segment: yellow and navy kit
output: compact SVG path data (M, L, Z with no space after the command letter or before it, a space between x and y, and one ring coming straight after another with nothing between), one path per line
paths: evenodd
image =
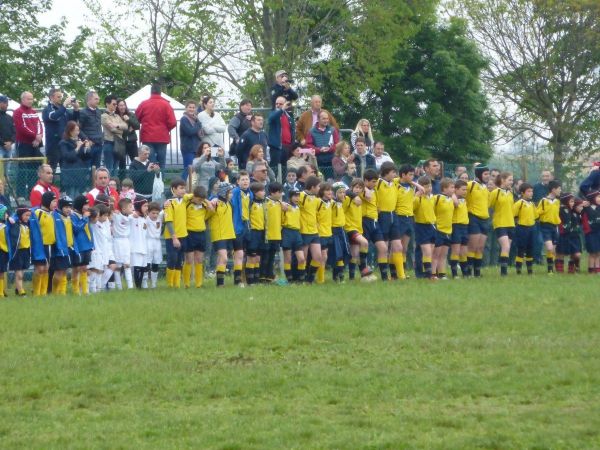
M537 212L539 217L540 223L545 223L554 225L558 225L561 223L560 218L560 203L559 199L555 198L544 197L539 203L537 207Z
M169 202L169 206L164 209L164 223L172 223L174 234L177 238L183 238L187 236L187 225L186 212L187 202L182 198L172 198ZM165 227L164 234L164 238L168 239L172 237L168 227Z
M231 203L219 200L213 212L209 210L207 215L210 227L211 242L225 240L235 239L235 234L233 220L233 211Z
M265 231L265 217L264 200L255 199L250 206L250 230Z
M377 191L376 190L372 190L369 200L364 192L361 194L362 206L362 214L363 218L367 218L375 220L379 219L378 218Z
M414 198L413 205L414 215L415 219L415 223L424 224L435 224L436 218L434 210L434 206L433 197L430 195L421 195Z
M345 219L344 206L342 202L334 201L332 208L332 228L344 228L346 220Z
M452 234L452 223L455 208L453 199L446 195L440 194L434 196L434 211L437 230L445 234Z
M201 232L206 230L207 203L205 199L201 203L197 204L192 201L193 194L184 194L184 200L186 203L186 227L188 231Z
M328 237L332 236L332 209L333 201L325 201L321 199L321 203L319 205L317 209L318 231L319 237Z
M269 198L267 198L265 202L266 216L266 239L269 241L280 241L282 238L282 205L280 201Z
M29 226L26 225L21 223L20 225L19 223L20 228L19 249L29 249L31 246L30 230ZM72 237L72 232L71 235Z
M300 193L299 201L300 213L300 230L301 234L318 234L317 217L317 209L321 201L321 199L304 191Z
M4 223L0 223L0 251L7 253L9 252L7 239L6 238L6 226Z
M455 224L468 225L469 223L468 210L465 198L458 198L458 205L456 205L454 209L452 223Z
M514 199L513 194L510 190L497 188L491 192L489 196L489 208L492 208L494 211L492 223L494 229L498 228L515 227L513 211Z
M481 219L489 219L489 204L488 206L489 193L487 186L477 181L469 181L467 184L467 193L466 198L468 210L469 213Z
M300 209L298 205L290 205L287 210L283 214L283 227L294 230L300 230L301 224L301 218L300 220L301 214Z
M345 217L345 223L344 230L347 232L356 231L361 234L363 233L362 222L362 206L356 204L350 196L346 196L343 202L343 206Z
M65 233L66 237L67 245L69 248L73 248L74 244L74 239L73 228L71 218L70 216L65 216L61 214L60 218L63 222L65 229Z
M395 209L396 214L400 216L405 216L412 217L414 213L413 205L416 191L414 186L409 183L401 183L397 182L397 199Z
M535 222L538 217L537 210L533 202L523 199L519 199L513 206L513 215L516 221L519 226L531 226L535 225Z
M247 223L250 219L250 191L246 192L240 189L241 201L241 212L242 220Z
M398 193L397 181L387 181L380 178L377 182L375 189L376 194L377 208L379 212L394 212L396 208Z
M50 245L54 245L56 243L55 226L54 219L51 212L46 211L41 209L36 209L35 213L38 220L42 237L42 242L44 246Z

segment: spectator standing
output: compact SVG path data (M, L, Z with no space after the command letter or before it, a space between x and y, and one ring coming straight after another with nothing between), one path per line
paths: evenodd
M150 148L143 144L138 151L138 156L131 161L129 168L129 176L134 184L134 188L136 193L148 199L151 198L153 189L154 179L160 175L160 166L156 163L150 162Z
M359 120L354 130L351 134L351 144L353 152L356 152L356 141L358 137L364 138L366 147L367 153L373 153L374 140L370 123L368 120L363 118Z
M89 164L88 160L91 159L90 148L91 144L90 141L82 141L79 137L80 129L76 121L67 121L62 139L59 143L59 147L61 156L60 160L61 174L61 185L63 192L67 193L72 199L84 192L89 183Z
M117 109L116 111L123 121L127 123L128 129L123 132L123 138L125 142L126 158L119 158L118 165L121 171L125 169L127 165L127 157L129 157L129 162L133 161L137 156L138 152L138 137L136 131L140 129L140 123L135 113L129 110L125 100L121 99L117 99Z
M287 72L284 70L278 70L275 74L276 83L272 86L271 93L272 109L276 109L276 102L278 97L282 97L288 102L291 108L291 102L298 99L298 94L292 89L290 81Z
M381 166L384 162L390 162L394 163L393 159L390 156L385 150L384 143L378 140L373 147L373 155L375 159L376 169L379 170Z
M356 140L355 144L356 150L354 153L354 161L356 164L356 168L358 176L362 178L364 173L367 169L372 169L376 170L376 161L374 156L368 153L365 140L361 135Z
M37 208L41 207L42 201L42 195L47 192L53 192L56 198L60 198L60 192L58 188L52 184L54 174L50 164L41 164L37 171L38 180L31 190L30 195L30 204L32 208Z
M117 103L117 98L113 95L107 95L104 101L106 110L101 116L101 121L103 129L103 155L104 165L109 171L116 172L118 165L119 158L125 158L125 142L123 138L123 134L128 128L128 124L116 113Z
M350 150L350 146L347 141L342 140L336 145L335 154L332 160L333 177L336 181L340 180L346 172L347 164L353 161L355 157Z
M230 145L229 154L233 156L237 156L236 149L241 136L245 131L251 127L252 109L252 102L247 99L243 99L239 106L239 110L232 118L229 123L227 128L230 139Z
M286 107L288 102L284 96L278 96L275 101L275 109L270 113L268 118L269 128L268 140L270 157L270 166L275 169L279 164L284 165L291 153L292 145L295 140L295 122L293 116L289 114Z
M42 125L37 112L33 109L34 97L30 92L24 92L21 96L21 105L14 111L13 120L16 132L16 145L18 157L42 157L40 150L43 138L43 134Z
M91 156L90 163L91 166L99 167L101 163L102 155L103 137L103 133L101 121L101 112L98 107L100 100L98 94L94 91L88 91L86 95L86 108L80 110L79 121L81 139L91 141L91 148L90 152Z
M435 195L441 194L440 183L441 166L439 162L435 158L431 158L426 160L423 166L424 171L426 176L428 176L431 181L432 185L432 194Z
M590 170L588 176L584 179L580 185L580 193L583 199L590 193L596 191L600 191L600 166L598 163L594 163Z
M195 101L187 101L185 107L185 112L180 120L180 146L183 162L183 169L182 178L187 181L188 172L188 168L192 163L195 157L197 151L200 145L202 134L202 123L198 120L197 105Z
M42 112L42 118L45 128L45 154L49 164L55 170L61 159L61 152L59 144L63 137L66 125L68 121L79 121L79 104L75 98L69 97L63 101L63 92L59 89L51 88L48 93L49 102ZM71 111L66 108L72 107Z
M226 128L225 122L220 114L215 111L215 99L211 96L205 96L202 100L203 111L198 116L198 118L202 124L202 128L204 133L203 142L207 142L212 146L223 147L224 143L223 133L225 132Z
M211 179L215 178L217 171L225 168L224 151L221 147L217 150L217 154L215 158L212 157L212 146L208 143L203 143L197 152L196 157L193 161L193 167L198 175L197 185L202 186L208 191L210 186Z
M119 199L119 195L117 191L109 186L110 178L110 174L107 168L101 167L96 170L95 177L95 187L86 194L89 202L89 206L93 207L96 199L98 195L103 194L113 198L115 205L118 205Z
M8 97L1 95L0 98L0 156L3 158L11 156L12 149L16 136L15 127L13 117L7 112L8 106Z
M268 144L268 139L266 134L263 129L264 125L264 117L260 114L257 113L252 116L251 123L251 128L245 131L242 135L239 143L237 147L237 151L238 165L240 169L245 169L250 151L255 145L261 145L266 153L267 152Z
M305 146L307 137L309 135L310 131L319 121L319 116L322 110L329 116L329 124L334 128L339 129L338 123L330 112L322 108L322 98L318 95L313 95L311 99L311 109L302 113L296 125L296 139L300 142L301 146Z
M311 128L306 138L306 146L310 148L314 148L318 164L322 171L326 167L331 167L332 160L336 146L339 141L339 134L338 129L330 125L330 114L326 111L322 110L319 115L317 124Z
M170 131L176 127L177 123L173 109L167 100L161 96L161 87L157 84L153 84L151 88L151 94L150 98L142 102L136 110L136 114L141 126L140 141L150 148L150 160L155 163L158 163L159 167L164 169L166 165L166 156L167 146L171 141Z

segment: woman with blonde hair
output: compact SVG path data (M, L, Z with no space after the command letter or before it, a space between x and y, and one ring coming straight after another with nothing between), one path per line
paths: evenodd
M354 130L351 135L351 143L352 151L356 153L356 148L355 144L358 137L364 137L366 145L367 153L372 153L374 144L375 143L370 123L368 120L363 118L359 120Z
M268 172L268 176L270 181L276 181L276 177L274 172L269 166L268 162L264 158L264 150L262 145L258 144L251 147L250 151L246 165L246 171L252 175L254 169L254 165L259 162L263 163L266 165Z

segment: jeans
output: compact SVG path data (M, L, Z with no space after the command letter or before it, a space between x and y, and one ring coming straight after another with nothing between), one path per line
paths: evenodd
M325 168L331 168L332 166L333 153L319 153L321 154L316 155L317 161L319 168L321 171Z
M100 167L102 156L102 152L103 148L102 144L96 143L94 143L91 147L90 152L91 156L90 163L90 167L93 166L97 168Z
M166 167L166 155L167 143L160 143L144 142L143 144L150 148L150 161L153 162L158 163L162 171Z
M184 152L183 154L182 152L183 164L182 180L187 180L188 174L188 167L192 165L195 154L191 152Z
M105 141L102 150L103 162L103 166L109 170L111 175L113 175L116 169L115 165L114 150L114 142L109 141Z

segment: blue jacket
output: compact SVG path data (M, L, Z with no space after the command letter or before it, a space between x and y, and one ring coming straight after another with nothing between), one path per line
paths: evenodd
M580 186L580 191L583 196L587 195L589 193L600 189L600 170L595 170L590 172L588 176L584 179Z
M78 121L80 116L79 111L69 110L62 105L57 106L49 102L42 112L42 118L45 128L45 143L46 149L56 149L63 136L67 122L71 120Z
M248 222L242 220L242 195L241 197L242 189L237 185L232 191L232 197L231 202L233 209L234 230L237 236L241 235L244 231L248 229ZM252 202L253 196L252 192L248 189L249 190L245 192L250 194L250 202Z
M198 135L202 128L202 124L198 119L194 124L184 115L180 120L180 147L181 153L195 153L199 146L201 141Z
M291 138L292 144L295 140L295 121L292 115L288 114L284 109L274 109L268 116L269 129L268 134L268 140L269 146L276 148L281 149L282 146L281 141L281 116L285 113L289 117L291 133Z
M9 263L14 258L17 252L20 240L21 234L21 224L17 215L15 214L11 217L14 222L14 224L7 221L5 230L6 234L7 245L9 252Z
M6 223L0 222L0 233L4 233L5 235L9 257L9 261L10 259L11 261L12 257L11 236L10 235L10 223L7 219Z
M44 248L40 226L35 211L41 208L31 208L32 213L31 217L29 221L30 232L31 246L31 251L32 261L45 261L48 263L51 262L47 260Z
M87 217L81 216L75 213L71 213L71 218L73 229L74 238L74 242L79 252L83 252L95 249L94 248L94 242L92 230L89 226L89 218ZM86 232L86 228L89 233L90 237L89 238Z
M54 210L52 213L54 219L56 240L55 247L58 256L69 256L69 252L70 248L68 247L67 240L66 229L62 218L62 214L58 210ZM74 245L72 249L78 254L78 250L77 243L74 238L73 241Z
M240 169L244 169L251 149L254 145L258 144L262 145L266 156L267 152L268 141L266 133L262 130L257 132L250 128L241 135L240 140L236 147L236 155L238 159Z

